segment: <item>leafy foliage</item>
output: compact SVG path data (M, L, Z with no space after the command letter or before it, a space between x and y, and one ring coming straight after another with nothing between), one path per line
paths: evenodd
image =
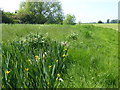
M100 19L98 22L99 23L103 23Z
M18 13L20 19L22 23L32 23L43 24L45 23L50 24L54 23L55 24L62 24L63 18L63 14L61 6L61 3L59 2L22 2L20 6L20 10L19 8Z
M1 10L0 11L1 13L2 11L2 23L13 23L13 19L9 16L13 15L13 14L9 12L5 12Z
M120 20L116 19L114 19L110 21L112 22L110 23L120 23Z
M64 21L63 20L63 24L67 24L74 25L75 23L75 16L73 15L67 14Z

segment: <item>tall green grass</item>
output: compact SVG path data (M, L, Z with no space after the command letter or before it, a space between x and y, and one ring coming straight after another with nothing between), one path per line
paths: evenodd
M50 39L37 34L38 35L30 35L23 41L14 41L10 43L3 43L2 57L2 78L2 87L5 88L57 88L61 86L59 85L63 85L64 82L62 78L63 71L66 66L65 67L67 60L67 47L64 45L55 41L51 41Z
M81 29L77 31L79 31L78 35L75 37L78 39L69 41L71 45L70 46L69 55L72 55L72 57L74 64L71 64L70 69L68 69L69 74L66 74L66 79L65 77L66 83L66 87L68 87L73 88L71 87L80 88L102 88L113 88L118 87L118 32L112 29L106 29L89 25L84 25L86 26L81 26Z
M58 42L64 42L64 44L68 46L69 52L68 50L69 58L68 57L65 70L62 74L62 79L64 80L64 84L58 87L73 88L117 88L118 86L118 32L115 30L111 28L106 28L98 27L91 25L36 25L38 24L34 25L26 24L28 25L23 24L19 25L20 24L11 25L3 24L3 33L2 31L3 44L9 45L8 42L10 41L16 40L14 41L23 40L24 42L25 37L30 33L40 33L45 36L49 37L52 41L56 40ZM58 47L60 46L56 46L56 48ZM55 57L59 57L57 56L55 55Z

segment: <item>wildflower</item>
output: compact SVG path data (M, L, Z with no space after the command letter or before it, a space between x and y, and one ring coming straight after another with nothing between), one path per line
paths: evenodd
M47 52L45 52L45 55L47 55Z
M58 60L56 60L56 63L58 63Z
M65 48L64 51L67 51L67 48Z
M27 41L24 39L23 42L24 43Z
M43 54L43 58L45 58L45 54Z
M63 82L63 79L61 78L58 79L62 82Z
M34 38L34 40L37 40L37 38Z
M60 77L60 74L57 74L57 77Z
M6 74L9 74L10 72L11 71L6 71Z
M61 45L66 46L68 46L68 42L64 41L66 42L61 42Z
M62 57L68 56L64 54L63 55Z
M41 41L43 43L46 41Z
M29 69L27 68L25 68L25 70L27 73Z
M4 84L3 86L2 84L2 88L5 88Z
M28 59L29 62L32 62L30 61L32 60Z
M53 66L48 66L50 68Z
M37 60L41 59L39 57L39 56L36 55L35 58Z

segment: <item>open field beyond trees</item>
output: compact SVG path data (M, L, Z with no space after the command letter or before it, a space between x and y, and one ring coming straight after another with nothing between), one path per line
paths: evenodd
M114 23L116 24L93 24L93 25L102 27L107 28L111 28L117 30L118 30L118 24Z

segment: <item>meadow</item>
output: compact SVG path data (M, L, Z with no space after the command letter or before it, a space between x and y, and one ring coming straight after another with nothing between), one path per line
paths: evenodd
M118 24L114 23L116 24L112 24L110 23L108 24L92 24L94 25L106 28L111 28L115 30L118 30Z
M55 25L23 24L2 24L2 88L12 87L23 88L79 88L117 88L118 86L118 31L113 28L99 27L101 26L91 25Z

